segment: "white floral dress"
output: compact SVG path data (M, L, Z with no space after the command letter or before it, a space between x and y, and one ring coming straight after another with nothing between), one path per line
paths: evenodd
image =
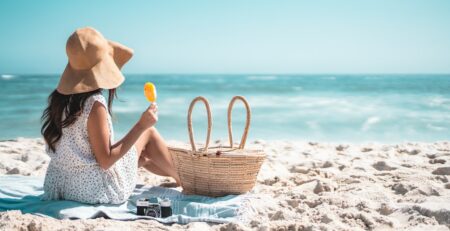
M72 200L91 204L104 203L117 204L125 202L131 194L135 186L137 179L138 157L134 144L128 152L111 167L107 170L103 170L99 165L94 155L89 141L87 129L87 120L92 107L96 101L100 102L107 108L106 100L101 93L89 97L86 101L81 114L73 124L62 129L62 136L55 146L55 152L52 152L47 146L47 152L51 158L45 178L43 200L60 200L58 199ZM114 141L114 134L111 119L108 113L108 121L111 137L110 135L111 145Z

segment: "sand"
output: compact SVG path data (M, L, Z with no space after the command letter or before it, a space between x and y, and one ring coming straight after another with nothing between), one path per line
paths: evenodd
M179 230L183 229L198 230L423 230L450 230L450 142L422 143L404 143L395 145L377 144L343 144L283 141L256 141L251 144L265 149L268 158L263 165L250 200L252 205L253 212L244 223L210 224L201 222L184 225L163 225L155 221L142 220L126 222L103 219L77 220L61 220L44 218L29 214L23 214L19 211L0 212L0 230L133 230L137 229L158 230ZM49 159L45 153L42 139L19 139L0 142L0 174L44 175ZM171 181L166 178L157 176L140 169L140 182L157 186Z

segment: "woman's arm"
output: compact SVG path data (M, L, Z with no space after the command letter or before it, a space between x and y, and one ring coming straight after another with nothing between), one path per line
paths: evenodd
M156 114L157 110L156 105L152 104L142 115L140 119L121 140L112 145L110 142L110 136L109 127L107 121L108 113L105 107L100 102L95 102L90 112L87 124L88 134L89 139L92 149L97 161L102 169L108 169L118 160L126 154L144 131L155 124L158 119Z

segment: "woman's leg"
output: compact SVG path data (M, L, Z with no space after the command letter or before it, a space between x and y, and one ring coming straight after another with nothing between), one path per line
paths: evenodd
M149 141L147 144L144 152L151 161L144 165L145 168L150 171L155 172L162 171L166 173L162 176L169 176L174 178L180 186L180 181L179 177L176 172L172 159L165 141L164 140L156 129L152 127L150 132L150 136Z
M165 170L161 169L158 165L153 162L153 160L143 157L143 160L139 167L143 167L149 171L155 174L163 176L170 176Z
M180 186L180 181L175 169L166 143L156 129L157 128L152 127L142 134L142 135L135 144L140 156L140 165L150 171L158 175L165 176L169 176L174 178Z

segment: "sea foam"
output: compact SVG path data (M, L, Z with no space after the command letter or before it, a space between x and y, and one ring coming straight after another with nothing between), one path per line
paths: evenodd
M2 74L1 77L1 79L8 80L16 77L14 76L16 75L6 74Z

